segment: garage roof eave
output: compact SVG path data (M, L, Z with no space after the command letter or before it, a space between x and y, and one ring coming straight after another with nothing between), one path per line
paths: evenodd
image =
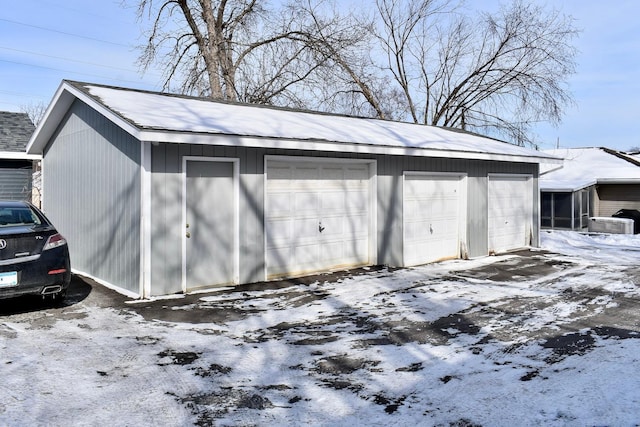
M640 184L640 177L636 178L599 178L597 181L598 184Z
M0 151L0 160L41 160L42 156L37 154L28 154L25 152L3 151Z
M136 137L140 130L135 126L126 121L123 117L115 113L83 92L67 82L63 81L56 92L38 125L28 143L26 149L27 155L42 155L45 148L51 138L64 118L74 101L79 99L110 119L117 125L127 132Z
M34 154L39 155L43 154L44 147L55 131L58 125L61 121L75 98L73 94L69 93L66 89L63 81L58 88L52 100L46 110L42 118L38 124L27 145L26 150L27 154Z
M553 192L564 193L575 192L587 187L546 187L540 186L540 191L543 192Z
M562 159L551 154L532 150L462 131L456 136L449 130L412 124L299 111L288 111L261 106L220 103L197 98L82 83L63 80L27 146L27 153L31 155L41 154L76 99L88 105L133 137L143 142L253 147L346 153L416 156L530 163L562 164ZM258 111L271 126L256 126L255 122L247 124L246 119ZM174 108L155 108L158 104ZM282 128L290 129L288 123L294 130L283 132ZM220 113L229 111L230 116ZM311 119L313 126L308 126Z
M151 143L167 143L249 147L256 148L291 149L293 150L354 153L363 154L404 155L412 156L485 160L518 162L523 163L541 163L562 164L563 159L542 153L538 156L515 155L511 154L440 149L427 147L419 147L392 145L383 145L322 140L304 140L245 135L201 133L160 130L142 130L138 135L140 140Z

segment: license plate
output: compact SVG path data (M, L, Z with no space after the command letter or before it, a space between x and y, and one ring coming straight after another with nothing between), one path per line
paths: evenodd
M5 273L0 273L0 287L8 287L17 286L18 284L18 277L17 272L3 272Z

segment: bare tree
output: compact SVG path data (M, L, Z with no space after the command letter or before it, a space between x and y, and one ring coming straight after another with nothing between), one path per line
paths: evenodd
M575 50L570 41L578 34L571 19L554 10L549 11L539 6L517 0L494 15L485 13L475 20L452 11L450 2L434 0L377 0L376 4L381 18L381 25L377 35L387 59L388 68L401 92L411 120L418 123L473 130L487 134L501 133L520 145L533 142L529 132L531 125L544 120L556 124L560 121L564 107L573 101L566 85L566 78L575 71Z
M44 102L31 102L20 107L21 112L26 113L29 117L33 124L37 126L43 117L46 111L48 105Z
M330 100L336 92L340 92L340 81L342 77L335 69L336 62L340 61L339 54L344 46L354 47L359 45L363 32L358 33L351 16L343 18L339 12L332 8L332 2L323 0L291 0L280 9L277 15L289 17L281 22L280 38L277 43L271 43L253 54L245 57L245 63L238 71L240 85L248 85L244 92L252 94L248 101L258 103L282 105L294 107L334 111L335 104Z
M147 41L139 61L144 70L157 62L165 72L163 86L165 90L172 90L172 84L178 84L180 92L212 97L218 99L235 100L268 103L268 92L276 93L291 82L277 78L281 75L300 68L297 60L306 48L293 46L290 40L294 33L289 27L292 21L271 12L267 9L265 0L139 0L138 13L140 19L149 18L152 23L147 35ZM269 60L262 65L270 67L270 72L262 74L248 72L249 65L254 66L266 58ZM243 75L246 79L239 85L238 75Z
M520 0L515 0L495 14L466 15L457 0L376 0L373 9L353 11L335 0L288 0L287 4L262 0L137 0L139 17L149 16L151 24L140 62L144 68L157 63L165 70L164 89L186 93L228 100L323 110L471 130L487 134L500 134L519 144L533 143L530 128L539 121L559 122L564 108L573 101L565 82L575 70L575 50L570 42L577 34L571 19L555 11Z
M315 67L302 86L307 93L311 92L315 95L306 99L317 109L385 118L387 114L374 91L375 83L381 78L369 58L368 54L372 48L370 41L373 24L372 18L362 11L346 10L344 2L340 3L341 9L336 8L335 2L319 0L293 0L288 8L296 11L298 17L296 31L294 39L312 53Z

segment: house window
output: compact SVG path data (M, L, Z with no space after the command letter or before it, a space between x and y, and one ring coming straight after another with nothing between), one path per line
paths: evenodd
M552 220L552 193L542 193L541 198L541 226L544 227L549 227L549 228L553 227Z
M572 229L573 221L573 206L572 193L553 193L547 192L541 194L541 224L543 227L556 228L563 228Z
M572 193L553 193L553 228L572 228Z
M589 190L580 190L581 202L581 217L580 215L581 221L580 225L582 229L583 228L588 227L589 213L589 208L590 202L589 198L590 194Z

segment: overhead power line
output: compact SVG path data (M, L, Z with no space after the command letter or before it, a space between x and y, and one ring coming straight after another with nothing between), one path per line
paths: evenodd
M41 95L37 95L28 93L14 92L12 91L0 90L0 94L3 94L11 96L20 97L36 97L40 98L45 99L45 97Z
M98 67L115 70L128 72L133 73L139 72L136 70L119 67L91 62L51 55L30 51L18 49L2 46L0 46L0 49L10 51L22 53L35 56L55 59L82 64Z
M0 21L7 22L13 24L29 27L65 35L80 38L107 44L125 47L132 47L129 45L106 40L88 36L67 32L45 27L25 23L7 19L3 18L0 18Z
M80 75L82 75L104 79L108 79L114 81L118 81L122 82L139 84L139 81L135 81L117 78L109 76L100 75L88 73L80 72L72 70L68 70L45 66L15 61L0 59L0 62L14 64L24 66L49 70Z

